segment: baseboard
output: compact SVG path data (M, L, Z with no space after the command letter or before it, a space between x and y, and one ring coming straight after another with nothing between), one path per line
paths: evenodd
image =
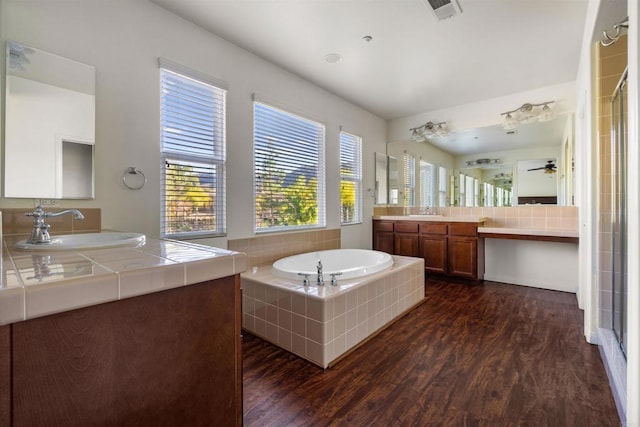
M614 399L622 425L626 425L626 405L627 401L626 378L626 361L611 329L599 328L597 332L598 338L598 345L605 369L607 374Z

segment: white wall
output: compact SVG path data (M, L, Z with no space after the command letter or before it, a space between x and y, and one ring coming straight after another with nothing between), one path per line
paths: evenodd
M38 1L0 0L0 37L3 44L8 38L47 51L61 55L96 67L96 199L92 201L64 201L63 206L101 207L103 227L121 230L135 230L155 237L159 234L160 212L159 81L157 57L164 57L227 82L229 87L227 102L227 152L228 156L227 225L229 239L251 237L253 232L252 161L252 94L257 93L322 119L326 126L327 228L339 228L339 152L338 139L340 127L363 138L364 189L374 186L374 152L385 152L386 122L354 105L144 0ZM342 238L344 247L370 247L373 199L364 195L364 224L343 227ZM149 181L141 191L130 191L122 183L122 176L128 166L136 166L145 173ZM1 207L33 207L33 200L2 199ZM209 243L225 247L227 239L209 239ZM0 68L4 71L4 54Z
M489 99L477 102L396 119L389 122L388 135L389 141L398 141L409 140L411 136L409 129L430 121L446 121L450 131L457 132L494 125L502 123L503 119L499 112L511 110L525 102L536 102L551 99L555 100L554 109L558 114L575 111L575 82L570 82L561 84L545 87L501 97Z

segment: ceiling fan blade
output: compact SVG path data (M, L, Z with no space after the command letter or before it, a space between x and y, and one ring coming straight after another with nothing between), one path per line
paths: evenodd
M540 167L538 168L529 169L526 171L530 171L541 170L546 169L546 167Z

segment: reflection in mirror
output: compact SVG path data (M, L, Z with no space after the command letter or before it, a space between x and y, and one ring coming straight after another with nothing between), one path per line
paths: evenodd
M388 205L397 205L399 202L399 191L400 193L399 184L400 186L399 175L398 162L396 158L388 155L388 184L389 192Z
M388 185L387 162L387 156L388 155L376 152L375 155L375 204L386 205L388 201L387 194Z
M557 204L558 187L557 172L557 159L550 159L542 159L524 160L518 161L517 167L518 173L518 204Z
M12 41L8 41L6 52L5 143L5 163L4 196L22 198L94 198L95 97L95 68L78 62Z
M453 182L453 190L454 194L451 198L453 202L453 206L470 207L492 207L511 206L513 194L512 188L513 176L511 165L496 164L491 165L469 168L458 169L454 171Z

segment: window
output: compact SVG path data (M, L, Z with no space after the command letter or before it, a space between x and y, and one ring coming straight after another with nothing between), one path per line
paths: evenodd
M341 224L347 224L362 223L362 140L360 137L344 132L340 132L340 176Z
M434 207L435 197L434 193L435 185L435 166L422 160L419 161L420 168L420 207Z
M466 198L465 202L465 206L470 207L476 206L474 204L475 191L474 190L474 178L470 176L465 176L465 196Z
M415 159L412 155L405 153L403 157L404 171L404 206L414 206L415 177Z
M161 175L161 236L183 237L205 235L224 235L225 231L225 103L226 91L221 83L171 62L160 59L160 81L161 157L163 165Z
M495 192L496 188L493 184L485 182L484 185L484 206L489 207L493 207L495 202Z
M439 201L438 206L443 207L447 206L446 194L447 186L447 169L444 167L439 167L438 169L439 177L438 181L439 195Z
M255 228L256 232L317 227L325 226L324 163L324 150L325 130L322 124L284 111L259 102L254 102L254 178Z
M466 199L465 195L466 183L466 175L465 175L461 173L459 175L459 206L464 207L466 206Z

